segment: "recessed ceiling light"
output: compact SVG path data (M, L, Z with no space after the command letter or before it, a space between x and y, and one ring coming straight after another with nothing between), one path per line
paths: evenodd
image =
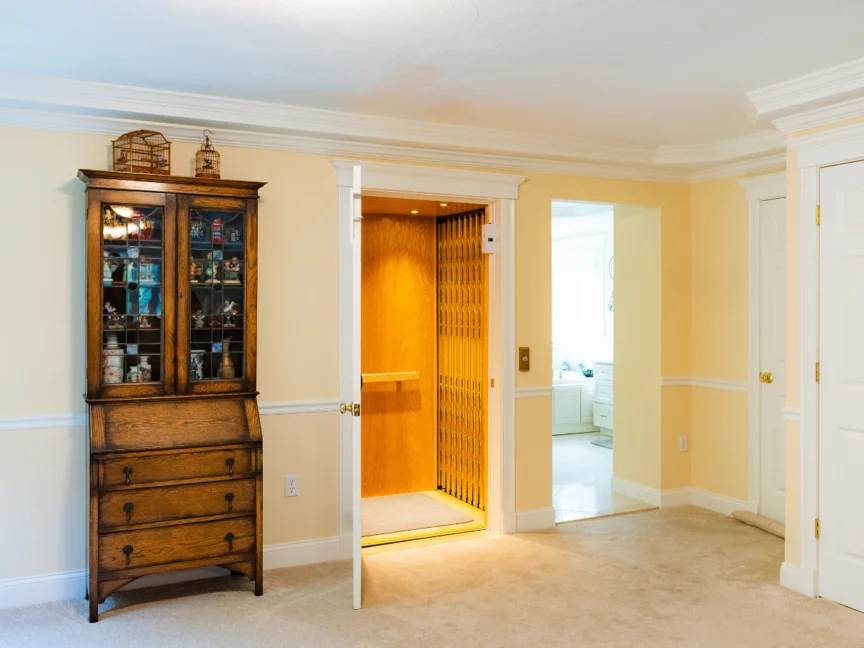
M417 210L411 210L410 214L417 214L420 212Z
M440 206L443 207L447 207L448 205L448 203L440 203Z

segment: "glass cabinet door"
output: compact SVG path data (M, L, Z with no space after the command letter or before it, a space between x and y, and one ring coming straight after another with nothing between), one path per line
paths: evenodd
M169 202L165 194L148 194L135 192L103 191L91 198L91 214L99 208L99 222L91 225L91 232L98 235L101 254L100 324L96 327L101 335L101 369L98 377L99 393L103 396L138 395L157 395L172 392L174 382L174 348L166 348L166 338L173 325L167 326L166 306L169 314L173 312L173 306L168 305L173 299L173 261L169 258L174 245L167 245L173 234L173 196Z
M180 279L182 286L180 293L178 333L182 344L179 371L179 389L188 393L202 393L245 390L248 386L248 363L249 339L255 330L248 325L250 309L254 312L254 303L250 304L250 293L248 266L250 261L248 227L249 213L247 201L240 199L180 196Z

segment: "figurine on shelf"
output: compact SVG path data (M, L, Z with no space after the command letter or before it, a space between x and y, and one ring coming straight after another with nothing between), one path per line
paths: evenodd
M199 381L204 379L203 372L205 350L192 350L190 357L190 369L191 379Z
M139 358L139 364L137 370L138 382L150 382L152 379L152 367L149 363L149 356L141 355Z
M216 284L221 283L218 277L218 263L213 258L213 253L208 251L207 258L207 263L205 271L206 283L212 283Z
M217 244L222 244L222 222L221 218L217 216L214 220L212 226L212 243Z
M223 338L222 349L222 356L217 373L218 377L226 379L233 379L235 376L235 368L229 354L231 337Z
M150 220L145 220L142 227L140 229L140 233L139 235L142 240L151 240L152 238L155 227L154 221Z
M129 368L127 375L127 382L134 383L139 382L139 369L136 365Z
M232 227L228 233L228 243L241 243L240 236L240 231L239 227Z
M226 300L223 307L224 325L226 327L232 327L236 326L234 321L234 317L238 312L235 306L235 301ZM230 337L226 339L230 341Z
M152 328L152 326L150 322L149 321L147 316L140 316L139 319L139 327L142 328Z
M106 344L103 350L103 358L102 367L103 371L102 380L104 384L115 384L123 382L124 351L119 347L116 334L108 334Z
M204 265L200 261L192 259L190 266L190 278L193 283L203 283L205 279L204 278Z
M198 309L192 316L195 328L200 329L205 327L206 317L201 309Z
M192 213L190 235L192 241L203 241L204 235L203 219L196 213Z
M235 256L229 261L224 262L224 284L240 284L240 277L241 263Z
M107 328L112 329L120 329L124 328L123 316L118 313L116 307L113 306L110 301L105 301L104 309L107 315Z

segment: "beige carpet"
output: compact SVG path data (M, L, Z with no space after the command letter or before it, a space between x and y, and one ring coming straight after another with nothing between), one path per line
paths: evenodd
M368 536L386 534L412 530L454 525L471 522L473 518L460 510L421 492L362 499L362 536Z
M113 599L121 607L108 610L97 625L87 624L83 600L0 612L0 647L164 648L398 646L402 647L541 646L664 648L864 647L864 615L823 600L813 600L780 588L777 581L784 548L781 539L722 516L691 508L661 510L564 525L553 531L448 543L415 549L378 553L365 558L366 609L351 611L350 563L342 562L266 572L264 598L254 598L243 578L226 578L169 588L133 591ZM179 592L195 593L180 599Z

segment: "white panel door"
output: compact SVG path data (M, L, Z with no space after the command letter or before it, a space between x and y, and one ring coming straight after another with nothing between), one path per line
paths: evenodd
M819 356L821 375L819 390L819 514L820 522L819 557L819 595L864 612L864 297L864 161L822 169L820 180L821 225L820 230L820 277ZM802 371L814 371L813 367L802 367Z
M761 371L767 378L761 383L761 474L760 513L767 518L780 522L785 522L785 425L782 414L786 398L786 372L785 349L786 304L785 293L786 271L786 198L762 201L760 208L760 248Z
M361 166L354 166L353 193L350 230L352 237L352 253L351 276L352 295L350 351L351 363L351 403L353 411L348 413L352 418L352 548L353 570L353 609L360 609L362 605L362 523L361 472L362 467L360 403L361 397L361 238L362 215L361 196Z

